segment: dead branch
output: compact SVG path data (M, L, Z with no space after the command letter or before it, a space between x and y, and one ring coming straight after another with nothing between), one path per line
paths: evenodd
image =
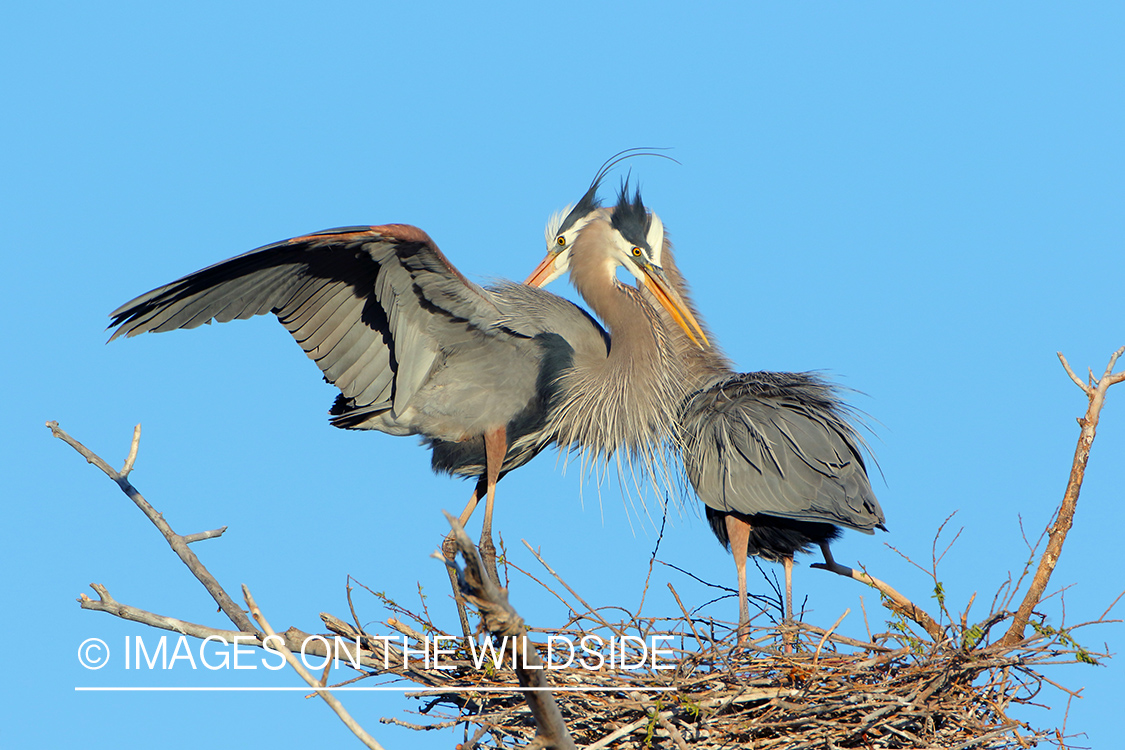
M255 602L248 588L243 584L242 589L247 605L255 619L266 633L263 643L268 643L282 654L289 665L330 707L353 734L371 750L383 750L382 746L360 726L325 685L310 674L285 644L285 639L275 633Z
M866 584L878 590L884 596L884 603L889 609L921 626L930 636L936 645L942 642L943 630L931 616L888 584L864 572L839 564L829 556L825 563L814 563L809 567L827 570L842 576L851 578Z
M546 562L538 552L536 552L526 540L521 540L525 546L532 554L555 579L581 604L586 608L586 613L591 614L600 619L603 625L607 627L611 627L600 615L557 574Z
M117 483L122 490L160 531L174 552L208 591L222 610L240 632L258 632L253 624L242 610L223 589L190 548L188 538L175 533L165 520L128 481L127 477L135 462L140 436L140 424L135 427L129 455L121 472L117 472L102 459L61 429L56 421L45 423L54 436L63 440ZM206 534L220 535L222 530Z
M227 529L227 525L220 528L204 532L200 532L193 534L184 536L183 539L185 543L190 544L208 539L220 537Z
M244 644L252 640L256 642L258 635L256 631L246 632L222 630L160 615L119 603L109 593L105 586L91 582L90 587L99 595L99 601L92 600L84 592L77 600L83 609L105 612L119 618L136 622L156 628L184 634L198 639L218 638L229 644L236 643L235 639Z
M330 659L341 658L349 664L356 664L372 669L406 677L425 685L426 675L411 669L397 667L403 661L402 652L376 640L369 646L369 638L362 641L367 651L356 652L354 645L356 634L352 631L338 632L347 640L339 644L292 627L279 635L290 650L302 651L307 655ZM77 600L83 609L103 612L122 619L200 639L216 639L225 643L248 647L263 648L260 633L222 630L150 612L118 602L110 595L105 587L99 584L90 584L100 598L96 601L83 594Z
M1125 372L1116 374L1112 372L1117 360L1125 351L1123 347L1113 353L1102 377L1095 382L1091 373L1090 383L1085 384L1076 376L1063 354L1059 351L1058 356L1069 376L1086 393L1089 403L1085 416L1078 419L1081 430L1063 500L1048 533L1048 541L1028 590L1015 614L1012 624L1000 641L1009 647L1022 640L1032 612L1041 599L1060 556L1067 535L1072 526L1077 502L1100 414L1109 386L1125 380Z

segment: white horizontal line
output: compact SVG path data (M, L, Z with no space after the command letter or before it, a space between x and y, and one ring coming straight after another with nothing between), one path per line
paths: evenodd
M443 693L522 692L550 691L555 692L659 692L674 691L675 687L643 687L631 686L609 687L590 686L582 687L472 687L447 688L418 686L408 687L382 686L350 686L315 688L306 686L300 687L261 687L239 686L232 687L216 686L208 687L126 686L84 687L76 686L74 691L81 692L307 692L319 690L338 692L342 691L371 692L439 692Z

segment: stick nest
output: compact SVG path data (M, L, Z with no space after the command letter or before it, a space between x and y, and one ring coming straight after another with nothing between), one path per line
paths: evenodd
M889 631L863 642L805 623L753 626L746 646L739 648L731 625L685 614L675 619L640 617L610 623L602 614L610 610L620 618L621 608L581 611L573 606L570 621L558 630L527 628L538 653L546 661L548 635L577 644L590 635L607 644L628 635L651 645L653 636L666 636L657 664L666 668L590 669L575 665L544 670L576 746L590 748L1025 748L1045 740L1064 747L1063 731L1036 729L1007 715L1010 705L1032 704L1045 682L1064 690L1039 673L1044 664L1095 662L1110 655L1083 650L1068 632L1033 623L1035 635L1012 648L989 640L989 630L1009 615L995 612L980 625L953 624L944 626L939 644L898 616L888 623ZM474 747L512 748L533 745L537 726L521 692L486 692L518 685L509 647L501 667L477 668L470 652L462 648L441 663L452 667L444 671L426 670L429 687L412 694L423 703L420 713L429 723L410 723L394 717L382 721L427 731L465 725L464 750ZM439 633L427 614L416 614L377 594L397 615L385 624L420 641ZM334 617L323 615L331 631L351 639L365 634ZM626 662L634 665L643 658L636 641L627 641ZM377 670L385 678L390 672L418 682L418 675L395 669L393 656L390 669ZM556 641L554 666L564 663Z

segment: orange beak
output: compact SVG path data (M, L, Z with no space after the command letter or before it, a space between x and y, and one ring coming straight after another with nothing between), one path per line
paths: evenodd
M560 276L565 272L565 268L562 270L556 269L555 262L558 257L558 253L551 252L544 258L531 274L524 282L524 284L541 288Z

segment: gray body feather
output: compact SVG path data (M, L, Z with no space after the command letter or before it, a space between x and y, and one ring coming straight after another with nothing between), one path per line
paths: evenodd
M729 547L724 515L735 514L751 525L750 553L775 561L805 549L809 544L832 541L839 525L868 533L885 522L884 514L870 486L864 462L857 446L859 439L847 419L846 410L828 383L811 373L753 372L727 376L694 393L684 404L677 425L685 471L695 491L707 507L707 516L720 542Z

